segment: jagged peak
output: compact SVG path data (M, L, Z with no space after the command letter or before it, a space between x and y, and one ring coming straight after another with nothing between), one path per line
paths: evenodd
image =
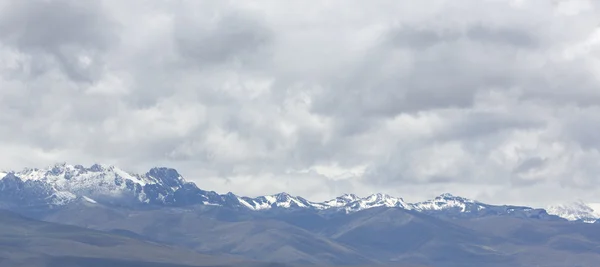
M433 200L436 201L449 201L468 202L472 203L477 202L477 201L467 198L459 196L449 193L442 193L434 198Z
M177 172L175 173L179 174L176 169L168 167L154 167L150 169L149 172Z
M88 168L78 165L70 165L62 161L44 169L28 169L24 172L0 172L0 180L13 177L19 179L27 184L33 184L26 180L39 180L50 185L49 190L55 190L54 199L68 200L73 197L67 193L72 193L79 197L84 196L95 197L97 193L101 194L126 190L136 193L139 200L144 203L151 197L157 201L173 201L173 196L189 198L183 202L194 204L202 203L208 205L241 205L253 210L262 210L274 208L302 208L320 210L339 210L349 212L353 212L376 207L402 208L419 211L444 212L460 212L474 214L481 210L497 213L529 211L529 207L499 206L489 205L448 193L443 193L430 200L416 203L406 203L401 197L395 197L385 193L376 193L363 197L350 193L346 193L331 200L323 202L311 202L299 196L294 196L285 192L253 198L238 196L231 192L221 195L213 191L205 191L198 188L195 183L187 183L176 169L164 167L153 167L147 173L142 175L130 174L112 165L94 164ZM569 211L577 211L582 216L593 211L584 201L576 200L570 206ZM184 188L179 194L175 191ZM10 186L12 181L5 181ZM566 215L557 215L564 218ZM54 173L49 173L54 168ZM557 212L547 212L552 214Z
M173 188L180 187L187 183L187 182L179 173L176 169L164 167L154 167L149 170L146 174L146 176L151 177L157 179L161 183Z
M399 197L395 197L385 193L374 193L376 194L372 194L364 198L359 198L359 200L374 201L384 201L388 200L395 201L403 202L403 199Z
M115 166L111 165L109 165L96 163L87 168L87 169L95 172L110 171L115 169Z
M115 187L123 187L119 184L128 180L135 184L142 186L149 184L160 184L169 187L171 191L180 188L187 183L179 173L174 169L162 167L152 168L149 172L144 175L130 173L112 165L96 163L87 168L81 165L72 165L65 162L60 162L41 169L35 168L26 168L22 171L16 173L15 175L23 180L39 180L54 184L57 183L59 187L70 188L95 188L101 190L103 186L109 186L113 191ZM69 184L59 181L70 180Z
M343 199L356 200L360 198L358 195L351 193L346 193L338 197L339 198Z
M324 203L329 202L352 202L361 199L360 197L355 194L350 193L346 193L342 195L330 200L324 202Z
M164 167L152 167L147 173L148 176L152 176L156 177L161 176L166 176L181 179L183 178L176 169L172 168Z
M278 200L276 201L288 201L292 200L301 202L305 202L309 201L300 196L295 196L290 194L286 192L281 192L271 196L274 197Z
M292 197L289 193L285 192L279 192L281 193L277 193L272 196L277 196L277 197L281 196L282 197Z
M443 193L438 196L435 198L456 198L456 196L450 193Z
M96 163L87 168L82 165L78 164L73 165L65 162L58 162L47 166L43 168L25 168L21 171L19 173L25 174L39 172L46 172L52 174L60 174L65 172L80 171L89 171L96 172L111 171L118 168L112 165L109 165Z

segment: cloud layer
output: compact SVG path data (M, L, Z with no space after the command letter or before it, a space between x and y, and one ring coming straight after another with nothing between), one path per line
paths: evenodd
M115 164L135 172L157 165L173 166L204 188L253 195L285 191L319 200L349 191L364 194L381 191L417 201L446 191L491 202L550 203L582 198L594 203L600 195L600 29L600 6L597 1L571 0L542 1L494 0L373 1L363 2L328 1L310 4L284 1L239 2L227 1L102 1L48 0L24 1L0 0L0 167L10 169L51 164L58 161L88 164L95 162Z

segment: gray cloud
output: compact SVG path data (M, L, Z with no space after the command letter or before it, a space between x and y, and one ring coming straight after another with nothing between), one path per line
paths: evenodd
M233 12L233 13L220 14L214 15L213 21L203 24L198 25L192 18L180 17L175 18L175 22L174 37L177 48L182 60L197 65L206 65L210 66L224 61L237 60L243 61L244 58L251 58L259 51L261 47L266 45L271 37L269 30L261 22L258 18L246 17L248 15Z
M519 29L503 28L490 28L480 25L476 25L468 29L466 36L470 39L477 42L478 41L483 43L502 44L526 48L533 48L537 47L538 43L534 35L536 33L523 31Z
M521 161L514 169L512 173L516 174L512 177L511 182L513 185L522 186L529 186L537 184L541 180L533 179L528 179L527 174L539 170L544 167L546 163L546 159L538 157L531 157Z
M437 32L427 29L421 29L410 27L403 27L394 30L390 33L390 37L392 45L403 46L414 49L426 49L432 46L437 45L442 45L447 42L454 42L461 37L460 33L456 32L449 32L447 31Z
M437 133L436 138L442 140L447 137L447 140L458 139L474 141L481 137L486 137L490 135L505 133L509 133L515 130L542 129L546 126L543 120L534 117L530 114L522 114L516 117L514 113L518 110L514 110L510 113L499 113L480 111L473 111L466 114L462 113L456 114L457 112L447 111L450 113L456 113L448 117L453 118L453 123L448 125Z
M101 70L96 61L102 61L101 54L111 45L118 41L117 31L119 27L110 20L109 14L103 14L103 9L99 1L90 1L83 4L79 1L61 0L53 1L8 1L0 14L0 38L5 45L9 45L31 56L31 74L35 76L44 73L56 61L68 77L76 81L82 81L91 82Z
M102 162L141 172L154 165L178 167L187 178L208 189L252 195L285 191L319 199L350 192L365 194L379 191L418 200L446 191L495 203L547 203L576 197L593 199L600 191L597 178L600 140L593 135L599 124L598 63L600 36L600 12L595 2L587 1L437 1L427 5L415 2L393 2L345 3L305 5L276 1L255 4L224 1L156 1L61 1L0 1L0 148L0 168L15 169L27 166L41 166L61 161L85 164Z

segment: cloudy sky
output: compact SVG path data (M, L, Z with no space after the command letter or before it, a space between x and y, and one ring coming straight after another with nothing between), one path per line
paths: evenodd
M43 167L58 162L88 165L95 162L116 165L133 172L143 172L154 165L175 167L189 180L197 182L201 188L253 196L284 191L320 200L351 191L363 195L381 191L415 201L448 192L494 203L544 204L580 199L600 203L600 2L591 0L451 0L411 1L279 1L97 0L0 0L0 169L18 170L27 167Z

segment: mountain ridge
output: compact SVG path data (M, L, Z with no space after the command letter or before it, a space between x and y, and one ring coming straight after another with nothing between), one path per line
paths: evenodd
M95 164L89 167L60 164L43 169L27 169L21 172L7 172L0 180L0 207L38 220L81 227L192 250L201 254L227 256L241 259L315 266L332 265L413 264L428 266L537 266L564 266L555 262L567 258L577 266L588 266L599 259L600 231L597 224L572 222L537 208L507 205L493 205L446 193L426 201L410 203L401 198L379 193L363 197L353 194L345 194L327 201L315 202L285 192L257 197L239 196L231 192L223 194L201 189L194 183L186 181L176 170L169 168L153 168L143 174L132 174L113 166Z
M195 183L186 181L175 169L163 167L152 168L144 174L133 174L111 165L94 164L89 167L61 163L45 168L27 168L19 172L0 172L0 192L7 192L0 197L0 202L26 206L39 205L60 206L75 201L82 200L90 202L116 203L120 205L157 205L180 206L201 204L206 205L224 206L235 209L244 209L252 211L261 211L275 209L307 209L316 212L340 212L346 214L377 207L399 208L446 217L515 216L543 219L557 219L558 217L569 220L580 211L566 208L548 210L523 206L501 205L492 205L450 194L444 193L430 200L412 203L405 202L401 197L395 197L381 193L372 194L365 197L360 197L354 194L347 194L322 202L315 202L283 192L277 194L254 197L239 196L233 193L219 194L213 191L207 191L199 188ZM600 217L587 216L583 221L590 223L597 221Z

